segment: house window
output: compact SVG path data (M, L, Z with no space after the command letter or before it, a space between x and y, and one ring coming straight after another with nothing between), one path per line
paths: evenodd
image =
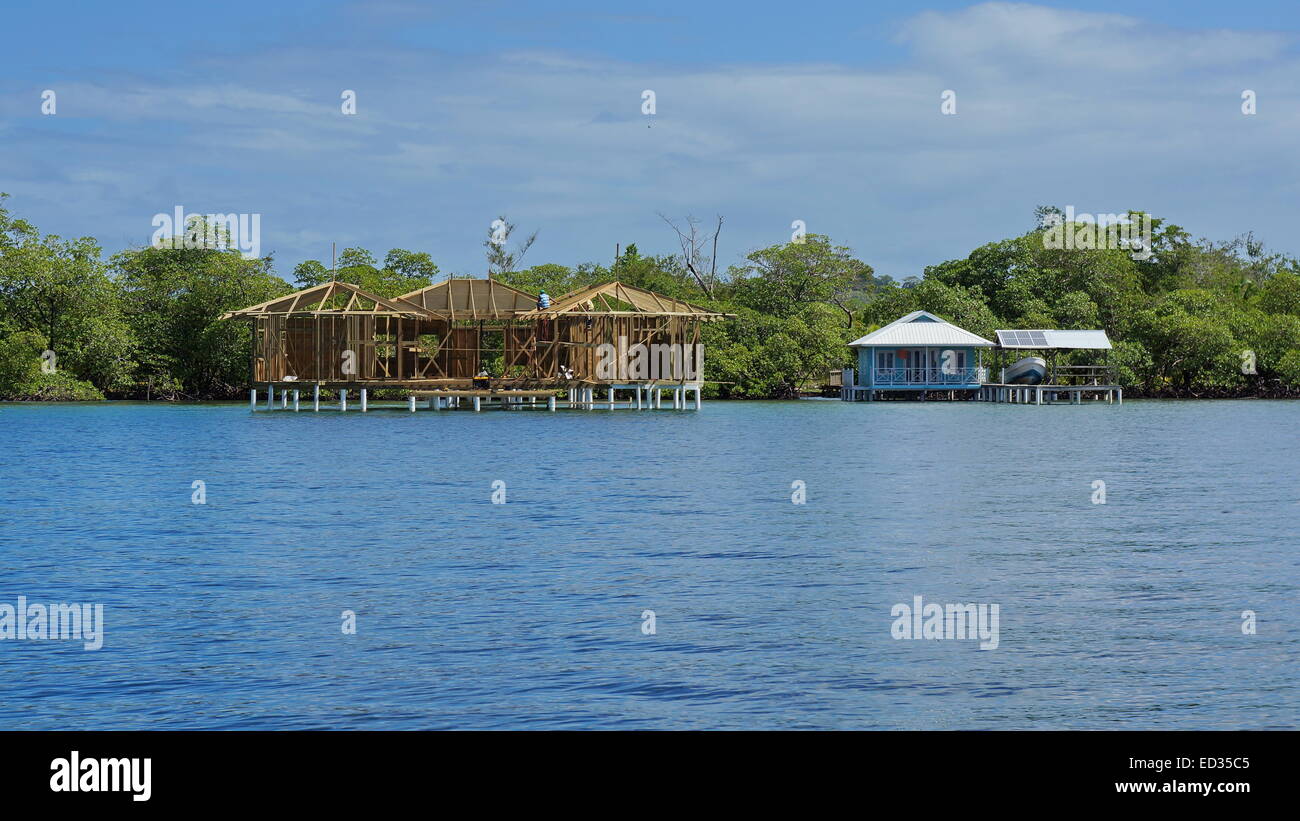
M876 365L879 370L891 369L895 367L896 355L894 351L878 351L876 355L877 357Z

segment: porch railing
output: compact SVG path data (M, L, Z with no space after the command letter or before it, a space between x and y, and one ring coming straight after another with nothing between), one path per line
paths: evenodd
M987 380L986 368L977 367L957 368L947 372L941 367L898 367L894 368L877 368L874 372L874 385L943 385L976 384Z

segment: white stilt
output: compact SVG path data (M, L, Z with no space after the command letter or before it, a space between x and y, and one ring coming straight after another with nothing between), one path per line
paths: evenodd
M250 410L256 410L257 398L257 391L255 387L250 389Z
M554 412L556 409L556 398L553 394L547 398L548 411Z
M615 391L612 386L608 388L608 394L609 410L615 410Z
M473 407L476 412L481 411L481 397L477 395L473 397Z
M428 400L428 408L431 410L439 410L440 403L438 397L431 396Z
M314 386L313 395L313 410L318 413L320 409L320 384L316 383Z
M273 384L268 383L267 406L267 411L273 410L275 388Z
M340 412L346 412L347 408L347 389L341 389L339 394L340 398Z
M642 407L642 389L639 385L635 387L636 399L636 409L641 411Z
M294 389L293 394L293 410L297 413L300 409L300 389Z
M362 388L364 389L360 389L360 410L365 413L368 409L367 399L368 393L368 389Z
M289 390L286 388L281 390L281 409L288 409L289 394Z
M700 410L701 408L702 400L701 399L700 386L696 386L694 391L695 405L695 410Z
M409 409L412 413L416 411L416 398L413 394L409 398Z

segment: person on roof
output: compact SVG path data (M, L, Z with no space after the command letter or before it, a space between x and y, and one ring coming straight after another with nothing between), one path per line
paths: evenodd
M550 307L551 299L545 291L542 291L538 298L538 310L544 310Z

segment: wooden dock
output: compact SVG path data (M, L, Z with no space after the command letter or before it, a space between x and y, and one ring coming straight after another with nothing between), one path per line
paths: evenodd
M1123 405L1123 388L1117 385L1065 385L1043 384L1036 385L993 383L983 383L974 396L977 401L1000 403L1043 405L1060 404L1081 404L1085 401L1104 401Z
M494 406L510 410L544 407L553 412L560 408L589 410L604 409L656 410L664 408L664 393L670 394L669 408L676 410L701 409L701 383L663 383L653 382L604 385L605 397L597 398L597 386L581 385L566 388L536 389L483 388L406 389L406 408L414 413L420 400L426 400L428 410L440 411L462 408L462 400L475 411ZM302 404L300 383L276 384L266 384L264 408L268 411L277 409L299 411ZM338 388L338 405L324 409L348 410L349 388ZM320 384L312 384L311 411L322 411ZM359 408L363 413L370 409L369 388L359 388ZM259 410L259 390L253 387L250 391L250 411Z

